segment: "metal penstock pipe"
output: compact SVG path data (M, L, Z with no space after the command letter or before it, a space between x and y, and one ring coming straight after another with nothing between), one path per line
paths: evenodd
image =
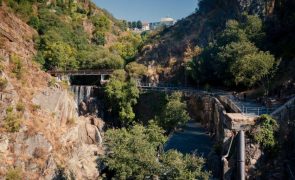
M238 148L237 163L238 171L238 175L237 179L240 180L245 180L245 134L243 130L242 129L239 133L238 138Z

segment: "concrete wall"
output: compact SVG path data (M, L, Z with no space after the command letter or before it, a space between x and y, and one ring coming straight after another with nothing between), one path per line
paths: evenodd
M231 99L226 96L219 96L217 97L219 100L224 106L228 111L228 112L237 113L242 113L242 111Z
M221 157L226 154L230 146L231 138L236 134L235 130L231 129L231 120L228 115L226 109L220 101L215 96L201 94L197 95L196 94L190 96L188 107L191 108L190 111L194 111L196 117L200 118L202 124L207 128L211 135L214 141L215 147L221 150L217 156L216 149L212 149L212 151L208 157L209 165L215 175L221 177L231 177L233 169L235 165L235 161L225 162L221 162ZM196 104L191 103L195 102Z

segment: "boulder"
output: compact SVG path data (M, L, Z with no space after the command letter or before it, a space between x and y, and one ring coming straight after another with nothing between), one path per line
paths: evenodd
M14 144L14 150L16 155L20 155L25 153L25 155L27 155L30 157L34 157L34 154L36 149L40 149L44 150L44 154L49 154L52 150L53 148L50 142L41 134L37 134L27 138L23 131L17 134L16 141Z

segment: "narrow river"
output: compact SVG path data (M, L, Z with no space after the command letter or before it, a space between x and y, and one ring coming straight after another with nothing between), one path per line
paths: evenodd
M164 150L166 151L172 149L174 149L182 153L195 153L206 158L210 152L212 148L212 144L210 136L206 133L206 131L201 125L201 124L194 121L190 121L183 127L182 131L175 132L169 139L165 146Z

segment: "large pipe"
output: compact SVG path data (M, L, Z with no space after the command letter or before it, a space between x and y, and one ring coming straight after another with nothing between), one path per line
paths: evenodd
M238 140L238 150L237 163L238 171L238 175L237 179L240 180L245 180L245 135L243 130L242 129L239 133Z

